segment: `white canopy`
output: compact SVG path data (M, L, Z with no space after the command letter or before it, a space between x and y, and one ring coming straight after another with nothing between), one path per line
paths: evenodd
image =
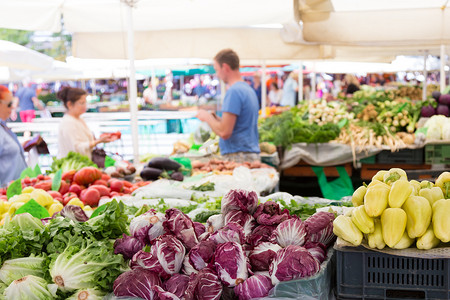
M52 66L53 60L52 58L48 56L33 50L17 44L8 41L0 40L0 66L14 69L27 70L43 70Z

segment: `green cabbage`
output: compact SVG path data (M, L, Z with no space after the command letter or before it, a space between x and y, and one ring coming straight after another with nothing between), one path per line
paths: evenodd
M68 300L102 300L104 295L105 294L96 289L82 289L84 290L79 290L67 299Z
M4 292L4 296L8 299L35 300L50 300L56 298L56 293L57 289L56 285L52 284L48 284L47 281L42 278L33 275L29 275L14 281L6 288Z
M16 280L28 275L34 275L40 277L44 277L44 271L45 257L34 256L27 257L14 259L5 261L0 269L0 280L7 285Z

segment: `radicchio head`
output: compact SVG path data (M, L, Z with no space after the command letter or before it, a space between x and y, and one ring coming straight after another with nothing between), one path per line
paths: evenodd
M222 198L222 202L221 211L224 216L230 211L234 210L238 210L242 211L246 213L252 214L255 212L258 202L258 197L255 191L248 191L240 189L231 190Z
M306 235L306 226L302 220L298 218L292 218L285 221L278 225L271 238L271 241L278 243L282 247L286 247L289 245L294 245L301 246L305 243Z
M230 287L234 287L248 278L248 265L247 258L243 250L241 245L235 242L229 242L218 245L215 254L215 267L218 274L221 280L226 286Z
M185 214L178 209L174 208L166 210L166 221L163 222L164 229L172 234L182 241L185 247L189 249L193 247L198 243L198 239L195 231L193 221Z

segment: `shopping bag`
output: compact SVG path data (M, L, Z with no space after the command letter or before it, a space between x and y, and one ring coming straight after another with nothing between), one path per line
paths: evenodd
M337 166L336 168L340 177L332 181L328 181L324 172L323 167L311 166L318 179L319 185L324 198L334 200L339 200L346 196L351 196L354 191L351 179L347 173L345 167L341 166Z

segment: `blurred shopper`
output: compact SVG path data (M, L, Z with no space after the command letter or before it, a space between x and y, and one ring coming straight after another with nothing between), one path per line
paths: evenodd
M77 152L90 158L92 157L92 151L94 147L100 143L106 143L112 141L110 136L104 136L96 140L85 122L80 116L85 113L87 109L86 93L83 89L67 87L63 87L57 94L57 97L62 100L67 110L60 124L58 137L59 149L58 157L64 157L71 151Z
M261 75L257 72L255 72L254 76L253 77L253 82L252 87L256 93L258 101L259 109L261 109L262 97L261 77Z
M210 127L220 138L219 145L221 153L226 159L239 162L259 160L260 149L257 122L258 124L258 100L256 94L248 84L244 82L239 71L239 57L232 49L224 49L217 54L214 59L214 67L218 77L228 85L228 90L225 95L222 110L222 117L220 118L213 114L204 110L199 110L197 116L202 121L207 122Z
M16 96L19 100L20 118L22 122L31 122L35 117L35 106L40 110L44 109L39 102L37 97L36 90L32 86L32 84L28 82L24 82L24 86L17 91Z
M144 90L143 92L143 96L145 104L149 104L151 105L155 103L156 102L155 95L156 94L152 88L152 85L150 81L147 86Z
M272 82L270 86L270 90L268 96L270 103L271 106L279 106L282 98L283 92L283 91L279 89L277 84L276 82Z
M282 98L280 104L282 106L295 106L296 104L297 99L298 95L298 74L293 72L291 72L285 82L283 87L283 91Z
M5 87L0 85L0 186L5 186L12 180L19 178L22 171L27 167L22 146L19 142L16 135L6 126L6 121L10 116L12 111L13 99L11 92Z
M346 74L344 80L346 87L346 92L345 90L346 95L353 95L353 93L360 90L360 84L358 80L354 75L350 74Z

